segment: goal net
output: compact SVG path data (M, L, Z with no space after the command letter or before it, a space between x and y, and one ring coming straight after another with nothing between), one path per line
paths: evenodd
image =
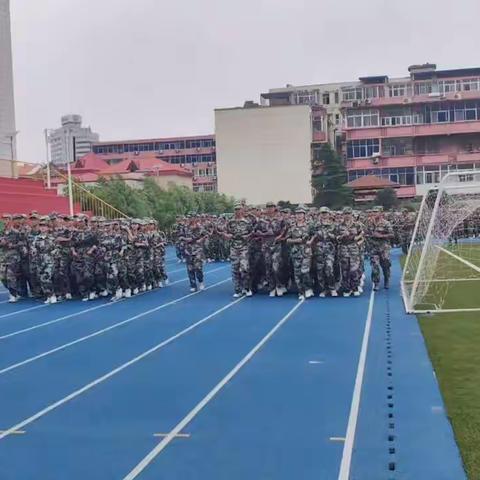
M448 173L437 188L429 191L423 198L405 264L402 279L402 290L406 311L413 313L469 311L480 310L480 171L464 171Z

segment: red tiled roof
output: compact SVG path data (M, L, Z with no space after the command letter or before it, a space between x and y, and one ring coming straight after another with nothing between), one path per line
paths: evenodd
M92 174L99 176L107 176L116 175L125 176L137 172L143 176L175 175L187 177L192 177L191 171L176 164L171 164L157 157L154 152L146 152L133 156L127 154L119 155L108 155L89 153L77 161L74 168L72 168L72 174L81 181L95 181L93 180L81 180L79 175ZM108 163L113 160L118 160L114 163ZM142 178L135 175L135 179ZM90 176L84 178L94 178Z
M398 188L400 185L389 180L372 175L368 175L357 178L346 185L354 189L377 189L389 187L394 188Z

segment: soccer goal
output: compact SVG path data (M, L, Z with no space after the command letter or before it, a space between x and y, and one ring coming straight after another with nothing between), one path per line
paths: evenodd
M403 271L402 282L402 292L407 312L414 313L480 311L480 171L459 170L447 174L437 188L431 190L423 197Z

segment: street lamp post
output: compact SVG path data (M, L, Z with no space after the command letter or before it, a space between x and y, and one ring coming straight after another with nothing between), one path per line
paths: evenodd
M50 165L49 144L49 139L48 137L49 133L49 129L45 128L44 131L45 136L46 156L46 160L47 180L47 188L50 189L51 187L51 176Z

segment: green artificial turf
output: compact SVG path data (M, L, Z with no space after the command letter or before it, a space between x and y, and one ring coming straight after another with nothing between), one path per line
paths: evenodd
M442 393L469 479L480 480L480 312L437 314L427 316L419 316L420 324Z
M470 312L434 313L430 315L417 315L425 339L431 361L434 367L447 410L463 460L469 480L480 480L480 312ZM417 305L417 308L429 309L432 304L444 309L480 308L480 272L443 252L438 257L433 279L437 281L431 283L422 301L426 305ZM480 245L450 245L445 248L480 268ZM455 279L460 281L443 282L442 279Z

